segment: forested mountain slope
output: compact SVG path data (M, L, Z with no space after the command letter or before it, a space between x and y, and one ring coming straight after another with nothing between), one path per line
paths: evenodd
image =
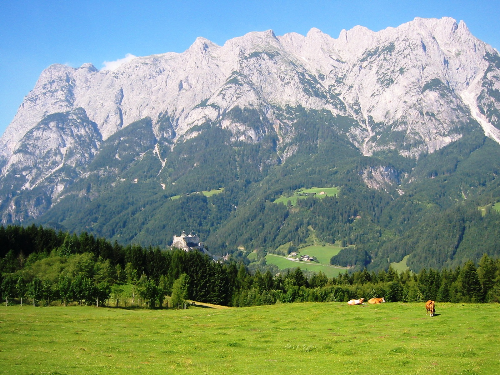
M495 257L500 251L496 205L500 200L498 173L500 157L500 58L496 50L472 36L463 22L447 19L420 19L375 33L362 27L342 32L337 40L313 28L305 37L294 33L276 37L272 31L251 33L218 46L200 37L184 54L169 53L137 58L113 70L98 70L88 63L77 69L59 65L49 67L26 98L0 142L0 214L3 223L37 223L78 233L84 231L126 244L134 243L165 247L182 231L196 231L213 253L243 255L254 250L287 252L306 243L312 234L322 243L341 243L346 247L331 261L339 265L382 270L406 257L409 268L458 266L469 258L477 260L485 253ZM291 205L275 202L310 187L339 189L336 196L303 196Z

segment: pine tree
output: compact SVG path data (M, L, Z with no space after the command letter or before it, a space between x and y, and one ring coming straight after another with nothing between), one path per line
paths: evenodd
M490 290L494 287L495 283L495 277L497 272L497 268L494 260L490 258L487 254L484 254L479 263L479 268L478 266L477 272L482 288L482 299L488 303L488 299L487 297Z
M467 261L463 267L459 275L459 283L458 285L459 289L458 291L462 296L464 302L481 302L482 293L482 289L475 265L472 261Z
M436 300L442 302L450 302L450 292L452 281L448 271L444 269L441 273L441 275L440 286L438 290Z

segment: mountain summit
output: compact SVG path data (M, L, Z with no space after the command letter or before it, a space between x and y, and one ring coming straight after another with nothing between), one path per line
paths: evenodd
M34 88L25 98L12 122L0 140L0 214L3 223L38 221L62 224L72 230L87 230L123 240L145 240L149 219L138 219L139 212L152 204L162 206L153 196L160 193L169 197L221 188L227 189L235 180L244 183L246 192L278 168L287 169L303 153L316 154L323 143L362 159L384 154L395 155L412 163L446 148L478 130L495 142L500 143L500 57L497 51L471 34L464 23L449 19L417 19L397 27L374 32L360 26L342 31L337 40L313 28L304 36L294 33L278 36L272 31L252 32L219 45L200 37L184 53L167 53L143 57L128 56L121 64L100 71L89 63L77 68L54 64L43 71ZM103 200L125 191L131 195L136 185L147 182L148 193L137 193L121 210L135 207L124 222L111 224L98 221L106 209ZM382 165L355 171L369 189L402 183L409 172ZM211 217L214 229L233 216L244 199L236 195L231 198L225 215ZM129 225L134 225L135 236L124 237L118 232ZM165 238L176 232L200 228L170 228ZM93 215L77 225L83 211ZM332 171L337 168L335 160L326 159ZM80 206L72 210L70 202Z
M106 139L127 125L146 117L152 118L155 137L161 137L160 118L170 117L175 135L169 134L176 143L194 127L207 121L216 122L232 129L236 136L243 131L247 137L256 138L224 115L234 108L261 108L268 122L276 121L275 108L302 106L307 109L326 109L333 114L352 117L359 123L345 133L366 155L383 148L392 148L409 156L417 156L422 152L432 152L455 140L460 135L450 130L473 116L487 127L494 137L499 135L489 125L498 126L499 119L485 109L499 104L484 97L499 88L490 80L497 73L496 51L470 34L465 24L446 17L440 20L418 18L397 28L389 28L376 33L359 26L347 31L343 30L336 40L316 29L311 29L307 36L292 33L277 37L272 31L254 32L228 41L221 47L201 37L184 53L173 53L133 58L114 69L98 71L91 63L76 69L61 65L52 65L42 73L34 89L28 94L1 140L2 156L7 159L17 150L24 136L48 115L83 108L91 121L96 123L102 138ZM380 141L380 135L389 131L401 133L412 146L401 149L402 144Z

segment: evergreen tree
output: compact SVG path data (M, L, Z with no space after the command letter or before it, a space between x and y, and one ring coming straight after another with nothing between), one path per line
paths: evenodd
M495 284L495 280L496 276L498 270L496 262L492 259L486 254L484 254L479 263L479 268L478 266L477 273L481 284L482 290L482 300L488 302L488 294Z
M467 302L481 302L482 298L482 289L481 285L474 262L468 260L464 265L459 275L458 284L458 292L462 297L462 301Z
M272 274L270 270L268 269L263 276L263 283L264 290L269 291L271 291L274 287L274 283Z
M222 264L218 263L212 263L213 274L211 283L212 285L210 297L210 302L215 304L224 305L228 305L231 300L232 296L232 289L230 284L230 280L226 268Z
M399 281L393 281L388 284L388 286L387 290L385 294L385 298L387 302L394 302L401 301L403 297L403 287Z
M436 300L442 302L449 302L451 301L451 297L450 292L452 281L450 273L445 269L441 271L441 275L440 286L437 294Z
M309 286L312 288L318 288L323 287L328 283L328 279L326 275L321 271L319 273L315 273L311 278L309 281Z

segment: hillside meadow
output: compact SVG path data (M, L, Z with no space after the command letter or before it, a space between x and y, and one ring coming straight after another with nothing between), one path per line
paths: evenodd
M297 249L297 256L291 258L287 256L280 255L280 249L282 254L286 245L278 249L278 254L271 253L267 253L266 257L266 263L277 266L281 270L291 269L299 267L303 270L315 272L317 273L322 272L329 278L336 277L340 274L346 272L347 267L330 266L330 259L341 251L342 247L336 244L330 244L322 243L318 240L314 230L311 228L308 240L311 244ZM299 261L299 256L308 255L316 258L316 262L304 261ZM253 259L249 256L248 258L252 260L257 260L256 255Z
M298 259L292 260L287 257L271 253L266 254L266 260L267 264L276 265L281 270L291 269L299 267L303 270L315 272L317 273L322 272L329 278L335 277L346 272L347 268L330 265L330 259L341 251L342 247L335 244L316 244L319 243L313 231L311 237L313 245L302 247L297 250L298 256L304 255L308 255L316 258L317 262L302 261L298 261Z
M304 199L310 197L323 198L329 196L337 196L339 192L339 187L332 187L318 188L315 187L307 189L304 188L294 191L291 196L282 196L275 200L274 203L281 203L285 205L290 204L294 207L297 203L297 200Z
M244 308L210 308L192 307L186 310L135 310L88 307L60 307L0 306L0 374L121 374L125 373L150 374L357 374L496 374L500 365L500 332L496 329L500 324L500 304L438 304L435 317L426 316L424 303L388 303L380 305L349 306L345 303L297 303Z

